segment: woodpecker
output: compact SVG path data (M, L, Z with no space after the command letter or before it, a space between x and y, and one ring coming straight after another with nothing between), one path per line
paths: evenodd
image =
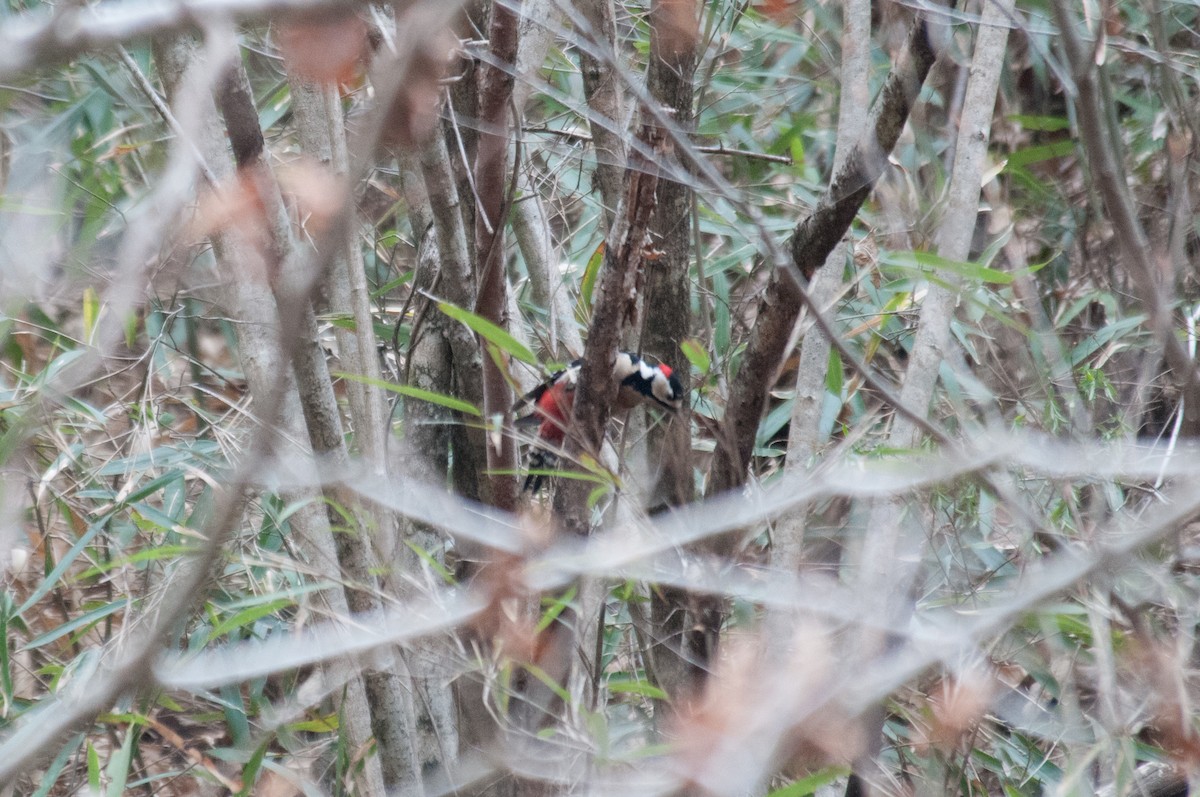
M534 472L552 469L557 461L556 450L561 449L572 412L575 391L582 363L580 359L572 362L518 401L514 411L527 404L533 404L534 410L530 415L517 421L518 425L538 424L537 443L530 453L528 463L530 472L524 483L524 490L536 494L544 483L544 475ZM653 365L636 354L620 351L617 355L612 377L620 384L614 407L615 411L627 410L642 403L654 403L672 412L678 411L682 405L683 393L681 384L668 364Z

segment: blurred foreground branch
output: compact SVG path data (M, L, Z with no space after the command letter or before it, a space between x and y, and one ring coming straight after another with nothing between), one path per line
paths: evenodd
M28 70L47 67L70 60L86 52L105 50L136 39L179 32L188 29L201 29L217 21L243 21L332 10L357 8L365 3L347 0L134 0L93 6L61 5L50 13L30 13L12 20L0 28L0 81L10 81Z

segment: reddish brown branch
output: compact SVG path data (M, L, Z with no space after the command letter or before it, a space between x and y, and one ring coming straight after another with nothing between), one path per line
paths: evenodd
M924 16L916 21L908 37L906 60L894 68L874 105L868 135L856 145L811 214L797 225L790 244L794 265L806 280L819 268L847 231L877 181L936 57ZM803 304L802 288L793 272L780 270L773 273L757 313L755 325L727 407L711 479L711 492L717 493L745 483L759 421L793 327Z

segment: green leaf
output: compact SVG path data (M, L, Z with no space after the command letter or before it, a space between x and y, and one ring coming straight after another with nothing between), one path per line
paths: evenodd
M463 400L435 392L405 385L395 384L387 381L345 372L334 372L334 376L339 378L371 385L408 397L429 402L446 408L475 416L482 417L481 411L470 403Z
M295 605L294 601L287 599L279 599L262 605L248 608L238 612L232 616L227 618L212 628L208 635L208 643L234 630L251 624L261 618L272 614L283 608Z
M100 302L98 294L92 286L88 286L84 289L82 302L83 339L90 342L93 338L100 311Z
M6 590L0 597L0 688L3 692L0 696L0 716L8 717L13 701L13 683L9 648L10 632L10 622L14 615L13 594Z
M194 546L178 545L164 545L151 548L146 548L124 557L118 557L94 566L74 575L75 581L84 581L117 568L139 564L149 561L154 561L173 558L185 555L195 550Z
M86 755L88 779L89 786L92 794L97 795L101 793L101 770L98 752L89 740L86 746L87 751Z
M686 339L680 342L680 350L690 363L698 369L702 374L706 374L710 371L711 365L711 359L703 345L698 341L694 339Z
M802 137L799 135L795 135L790 138L789 143L790 154L792 159L793 166L802 167L805 161L805 152Z
M17 611L17 615L22 615L50 591L60 586L59 581L64 573L71 565L81 552L101 530L107 526L112 515L106 515L95 520L84 533L56 564L52 572L46 575L39 586L26 600Z
M128 478L129 472L153 469L164 469L176 466L187 467L196 467L198 457L220 453L220 446L212 440L196 440L188 443L162 446L126 457L112 460L96 471L98 476L119 476Z
M84 742L85 736L81 733L71 738L63 747L41 776L39 788L30 797L46 797L55 785L69 761L75 760L76 751ZM98 787L93 793L99 794Z
M789 422L794 404L794 399L789 399L772 408L761 422L757 432L755 446L760 447L765 446L782 430L783 426Z
M553 677L548 674L541 668L531 663L528 663L524 665L529 674L533 676L540 681L555 694L566 703L570 704L573 698L569 692ZM552 732L554 729L546 729Z
M252 792L266 753L272 742L270 738L256 749L242 768L241 779L243 785L242 790L238 792L238 797L248 797Z
M133 348L135 345L140 324L139 314L135 313L129 313L126 317L126 321L124 326L125 342L127 347Z
M608 691L612 694L635 694L659 700L665 700L669 697L664 690L644 680L610 680L607 685Z
M589 494L586 502L588 509L594 509L598 504L610 491L610 487L605 485L594 488Z
M336 731L339 727L339 717L335 712L321 717L289 724L286 726L289 731L294 732L329 733L327 732Z
M81 628L87 627L125 608L128 604L128 598L123 598L97 607L30 640L23 646L22 650L32 650L47 644Z
M571 601L576 597L577 592L577 588L572 585L562 594L552 599L547 599L548 604L539 621L536 626L536 632L540 633L550 626L554 621L569 606Z
M842 361L839 351L831 346L827 370L826 383L826 387L829 392L841 398L844 386L844 373Z
M1009 168L1018 168L1074 153L1077 144L1074 139L1070 138L1050 143L1030 146L1018 150L1010 155L1007 160Z
M107 794L111 797L120 797L124 794L134 746L134 742L139 734L138 726L130 725L127 729L125 738L119 751L110 758L105 771L109 779Z
M404 539L405 544L420 558L448 585L452 586L458 582L453 573L440 561L432 554L423 547L408 539Z
M770 792L768 797L806 797L815 793L817 789L830 783L838 778L847 776L850 771L843 767L830 767L813 773L790 784Z
M924 272L940 271L952 273L964 278L978 280L985 283L1000 284L1010 284L1015 280L1012 273L986 267L977 263L954 261L929 252L908 251L910 252L896 252L886 255L882 259L890 265L900 268L913 269Z
M372 291L370 295L371 300L375 300L388 295L393 291L412 280L414 271L407 271L398 277L389 281Z
M319 320L327 322L332 326L339 329L350 331L355 331L357 327L354 317L350 314L345 313L341 314L335 314L323 315Z
M594 290L604 259L606 245L603 241L596 249L588 260L581 283L580 292L581 313L584 317L589 313L593 305Z
M182 482L185 474L180 470L170 470L128 494L122 505L129 506L137 504L156 492L175 482Z
M719 272L711 275L712 288L714 296L714 330L713 347L718 357L729 357L732 329L731 310L731 294L729 280L725 273Z
M539 365L536 356L526 347L505 330L486 319L448 302L439 302L437 306L447 316L462 323L495 346L520 361L533 365Z

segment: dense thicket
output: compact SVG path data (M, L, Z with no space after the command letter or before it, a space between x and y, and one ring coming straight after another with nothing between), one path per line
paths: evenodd
M343 0L131 0L90 4L7 3L0 15L0 699L0 785L17 794L536 794L620 791L631 794L1183 794L1200 753L1194 714L1200 496L1196 167L1200 10L1191 2L1085 5L1059 0L942 3L512 0L374 5ZM519 398L575 357L583 363L547 492L522 492L522 453L538 443ZM681 410L615 408L617 350L669 365L687 393Z

